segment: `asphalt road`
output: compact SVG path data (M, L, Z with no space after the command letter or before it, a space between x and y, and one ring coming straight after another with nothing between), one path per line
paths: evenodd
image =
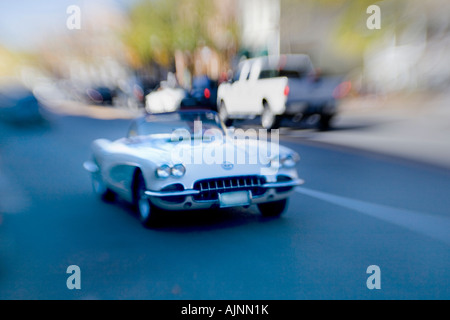
M153 230L143 228L129 205L120 201L113 204L103 203L93 195L89 177L82 167L83 161L89 158L91 140L101 137L112 139L122 137L128 126L129 120L98 120L85 117L54 116L46 126L18 127L0 123L0 299L306 299L450 299L450 175L448 171L408 161L316 143L293 137L282 138L283 143L295 149L302 157L298 165L299 175L307 181L291 198L289 209L280 219L263 219L255 208L196 212L169 213L160 228ZM69 290L66 285L68 265L79 265L81 272L81 290ZM375 264L381 269L381 289L368 290L366 269Z

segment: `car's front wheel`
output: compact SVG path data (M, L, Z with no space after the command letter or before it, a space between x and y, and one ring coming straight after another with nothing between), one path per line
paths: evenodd
M258 208L261 213L264 217L277 217L279 216L286 211L288 203L288 199L287 198L285 199L266 203L258 204Z
M141 222L144 226L149 227L155 226L157 221L157 208L149 201L148 197L145 193L146 189L147 190L144 178L143 178L142 174L138 174L137 178L135 190L135 206Z

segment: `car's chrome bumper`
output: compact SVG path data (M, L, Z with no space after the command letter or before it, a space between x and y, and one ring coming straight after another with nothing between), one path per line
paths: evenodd
M203 209L219 206L219 200L208 200L204 201L195 200L195 196L200 194L200 190L190 189L186 189L181 191L157 191L147 190L145 193L153 204L164 209L169 210ZM299 178L294 180L281 182L268 182L261 185L261 188L265 189L264 194L257 197L251 197L251 204L257 204L284 199L290 196L294 190L295 187L301 185L305 182ZM174 202L169 200L172 197L181 197L182 200ZM289 190L281 192L277 192L281 188L290 188Z
M184 196L189 196L196 195L200 193L200 191L192 189L186 189L188 190L178 191L154 191L146 190L145 194L150 197L165 197Z
M190 196L199 194L200 190L190 189L179 191L155 191L147 190L145 194L150 197L164 197L185 196ZM272 182L261 184L261 188L267 189L274 188L279 188L294 187L302 185L305 181L301 179L296 179L291 181L283 182Z
M100 170L97 164L92 161L85 161L83 164L84 169L89 172L92 173L100 172L98 171Z

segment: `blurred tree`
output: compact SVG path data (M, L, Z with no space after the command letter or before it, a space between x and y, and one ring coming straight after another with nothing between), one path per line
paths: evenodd
M130 50L129 54L136 66L147 65L153 61L163 66L168 67L172 65L176 51L191 52L201 46L207 46L213 49L220 49L211 30L211 22L217 14L221 14L216 9L216 2L209 0L153 0L151 1L139 1L130 11L130 26L123 35L124 41ZM236 39L236 29L231 22L229 29L233 39Z
M382 38L388 33L398 32L401 27L400 21L407 5L410 5L410 1L400 0L386 0L382 1L372 0L280 0L285 7L291 8L295 5L302 5L304 9L309 11L312 19L326 11L334 13L329 19L333 21L322 21L326 24L331 24L329 34L332 36L328 39L331 47L336 51L340 51L353 58L357 58L362 56L368 47ZM367 8L371 5L378 5L381 9L381 29L377 30L371 30L367 28L366 23L370 15L367 12Z
M364 0L339 0L342 9L334 34L334 44L338 50L344 51L347 54L355 56L362 56L370 46L378 42L388 34L394 36L401 31L408 22L403 20L404 12L409 5L413 5L409 1L401 0L386 0L382 1ZM371 14L367 12L367 8L372 5L376 5L380 7L381 11L381 28L370 30L366 24L367 20ZM325 4L329 4L330 0L319 0Z
M28 67L37 64L37 57L33 53L27 52L22 52L12 51L9 49L0 45L0 81L1 83L1 78L5 77L7 79L10 77L15 77L19 76L24 67Z

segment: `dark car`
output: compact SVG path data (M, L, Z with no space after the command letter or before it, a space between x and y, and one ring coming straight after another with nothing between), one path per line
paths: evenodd
M89 103L93 103L99 105L111 105L113 104L113 100L116 95L116 94L115 90L105 86L102 86L98 87L88 88L86 91L86 96L88 100Z
M217 96L218 82L209 78L208 76L198 76L193 78L192 89L187 93L185 98L181 101L180 108L183 109L187 109L191 107L199 108L204 108L216 111L217 109L217 103L216 105Z
M137 110L144 107L144 88L142 82L136 77L130 77L122 82L120 86L116 90L115 95L113 99L113 105L119 107L125 107L133 110Z
M40 122L44 119L42 115L42 107L39 101L31 90L21 85L9 85L11 86L4 87L0 89L0 118L5 121L18 124L36 122Z

